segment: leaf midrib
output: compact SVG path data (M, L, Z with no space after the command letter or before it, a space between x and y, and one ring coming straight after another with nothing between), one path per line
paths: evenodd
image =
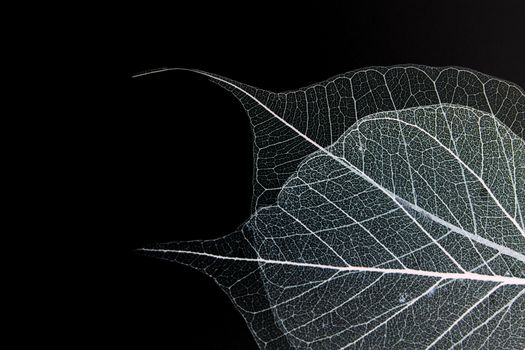
M390 274L412 275L422 277L459 280L467 280L499 283L507 285L525 285L525 278L510 277L495 275L486 275L470 272L458 273L454 273L431 271L412 269L393 269L372 267L360 266L339 266L322 264L318 264L259 258L245 258L219 255L202 252L191 251L172 249L141 248L140 251L149 252L181 254L201 256L222 260L227 260L243 262L252 262L262 264L271 264L323 269L335 270L343 272L370 272Z

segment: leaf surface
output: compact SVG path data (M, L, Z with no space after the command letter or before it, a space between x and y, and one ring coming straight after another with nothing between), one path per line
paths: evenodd
M212 276L233 301L246 320L260 347L264 349L479 349L522 349L525 345L525 190L524 94L519 87L466 69L405 66L371 68L342 75L308 88L281 94L268 93L201 71L236 95L247 109L255 133L255 166L254 213L238 231L220 240L160 244L142 250L147 254L188 264Z

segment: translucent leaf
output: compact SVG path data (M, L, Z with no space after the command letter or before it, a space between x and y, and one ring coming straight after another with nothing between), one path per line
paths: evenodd
M255 168L253 214L237 232L215 241L175 242L144 248L143 253L189 265L210 275L233 300L262 349L433 349L452 348L523 349L525 343L525 99L522 89L512 84L465 69L406 66L398 67L376 67L348 73L297 91L275 94L200 71L238 97L250 117L255 137Z

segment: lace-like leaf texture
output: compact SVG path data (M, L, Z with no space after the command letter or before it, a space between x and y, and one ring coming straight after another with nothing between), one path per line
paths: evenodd
M521 349L525 348L525 94L518 86L471 70L417 66L372 67L347 73L299 90L275 94L208 73L197 71L234 94L245 107L253 129L255 171L252 216L235 232L218 240L165 243L144 248L143 253L189 265L213 277L241 312L261 349Z

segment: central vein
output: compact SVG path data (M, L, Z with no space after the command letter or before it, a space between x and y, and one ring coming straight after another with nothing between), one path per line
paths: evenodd
M253 262L263 264L272 264L333 270L342 271L367 272L373 272L389 274L395 274L410 275L426 277L432 277L453 280L468 280L488 282L492 282L510 285L525 285L525 278L511 277L492 275L484 275L470 272L454 273L408 269L393 269L372 267L356 266L339 266L298 262L258 258L247 258L224 256L201 252L190 251L170 249L160 249L142 248L141 251L149 252L164 253L184 254L202 256L223 260L241 261L248 262Z

